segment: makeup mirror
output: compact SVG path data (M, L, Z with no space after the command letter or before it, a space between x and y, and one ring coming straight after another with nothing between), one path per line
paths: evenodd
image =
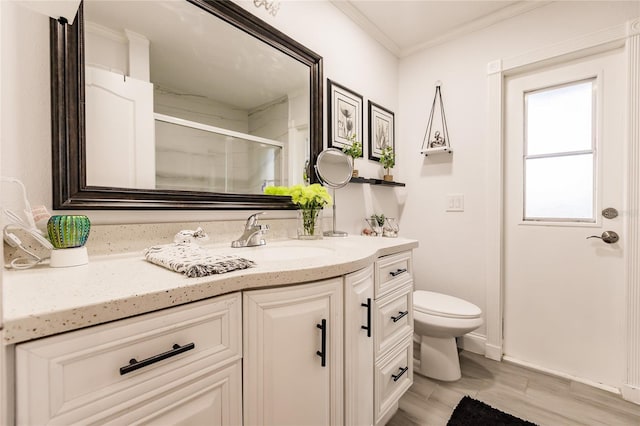
M332 230L324 232L324 236L335 237L346 237L348 233L336 230L336 199L335 190L344 187L350 180L352 176L353 168L352 164L348 156L340 150L335 148L328 148L319 154L315 168L316 173L322 184L326 185L332 189L333 206L333 221Z

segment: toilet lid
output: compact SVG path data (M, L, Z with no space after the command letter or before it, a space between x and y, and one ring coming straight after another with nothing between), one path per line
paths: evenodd
M451 296L434 292L426 291L415 291L413 301L415 310L424 313L446 317L461 318L477 318L481 316L482 312L480 308L473 304L464 300Z

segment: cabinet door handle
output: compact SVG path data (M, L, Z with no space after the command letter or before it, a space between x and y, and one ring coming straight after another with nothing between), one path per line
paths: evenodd
M389 273L392 277L396 277L396 276L405 272L407 272L407 269L405 268L400 268L395 271L390 271Z
M123 375L132 372L136 370L166 359L177 355L195 348L195 344L193 342L183 346L177 345L179 344L174 344L172 349L166 352L155 355L141 361L137 361L134 357L130 360L129 364L120 368L120 375Z
M408 315L409 311L408 310L403 312L401 311L399 311L397 316L392 316L391 319L392 319L394 323L398 321L405 316Z
M408 371L408 365L407 367L401 368L400 367L400 371L396 374L391 376L394 382L396 382L400 379L402 375Z
M321 366L324 367L326 366L326 330L327 328L326 323L326 319L322 319L320 324L316 324L317 328L321 328L321 350L316 352L317 355L321 357Z
M371 302L371 298L367 298L367 303L362 303L361 306L367 308L367 325L365 326L361 326L361 328L367 331L367 336L370 337L372 336L371 331L371 321L372 313L371 306L372 308Z

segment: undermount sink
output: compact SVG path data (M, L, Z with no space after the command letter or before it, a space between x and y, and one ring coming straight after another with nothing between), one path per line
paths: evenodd
M318 258L330 255L334 253L334 249L325 247L304 245L300 244L281 246L271 246L268 244L264 246L240 248L235 249L229 253L238 256L243 257L256 262L265 261L285 261L299 259Z

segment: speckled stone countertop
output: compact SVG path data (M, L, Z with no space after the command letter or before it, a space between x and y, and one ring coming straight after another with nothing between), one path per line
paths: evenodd
M256 261L257 267L203 278L187 278L183 275L145 261L141 253L132 254L92 256L88 265L68 268L51 268L44 264L29 270L5 271L3 283L4 323L3 338L4 344L12 344L124 318L240 290L307 282L348 274L373 263L378 257L416 248L418 241L401 238L384 238L351 236L346 238L328 238L313 241L289 240L270 242L264 247L245 249L232 249L227 246L206 246L218 253L242 256Z

